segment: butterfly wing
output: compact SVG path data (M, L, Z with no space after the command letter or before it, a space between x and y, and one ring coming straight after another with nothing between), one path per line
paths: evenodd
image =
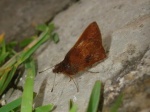
M70 50L67 54L64 60L64 61L67 60L67 61L72 69L73 69L78 72L83 70L88 67L92 66L94 63L99 62L99 61L104 59L106 56L105 51L102 45L102 42L101 35L100 31L96 22L94 22L90 24L85 30L81 36L75 44Z

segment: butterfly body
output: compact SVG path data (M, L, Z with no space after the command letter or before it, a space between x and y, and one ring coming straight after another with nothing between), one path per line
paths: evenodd
M87 27L83 33L75 44L66 55L63 61L59 63L56 65L55 66L53 70L54 73L62 73L69 76L74 75L79 72L84 70L89 67L90 67L94 64L102 60L107 57L106 56L105 51L102 45L102 43L101 34L98 26L96 22L93 22Z

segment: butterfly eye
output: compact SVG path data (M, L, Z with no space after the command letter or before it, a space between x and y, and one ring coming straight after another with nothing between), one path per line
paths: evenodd
M71 67L69 64L65 64L65 68L68 69L72 68Z

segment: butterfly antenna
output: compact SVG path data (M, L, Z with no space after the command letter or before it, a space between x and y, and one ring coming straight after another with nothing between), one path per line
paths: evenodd
M46 69L39 72L40 73L44 72L52 68L53 67L48 67L50 68L46 68Z
M71 81L71 79L72 79L77 89L77 92L79 92L79 87L77 83L74 79L73 77L69 76Z
M56 74L55 75L53 83L53 86L51 90L51 92L53 92L55 84Z

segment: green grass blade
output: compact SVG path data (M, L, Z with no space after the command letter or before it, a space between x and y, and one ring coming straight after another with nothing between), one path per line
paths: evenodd
M6 44L4 38L4 34L1 34L0 37L1 38L0 41L1 39L0 46L0 52L1 50L0 55L0 64L4 64L2 63L4 62L6 57L7 57L8 53L6 51Z
M1 83L2 75L4 75L4 72L7 71L7 73L9 73L9 70L10 72L15 64L15 66L16 68L31 56L40 46L42 44L48 40L52 35L53 34L51 34L54 29L54 25L52 24L50 24L48 28L47 26L46 32L45 30L39 37L39 38L36 39L27 46L22 52L18 53L15 54L17 55L15 55L0 68L0 81ZM1 95L5 89L3 86L4 90L3 88L2 90L0 87L0 94ZM7 87L8 83L9 84L10 80L7 81L6 79L7 84L6 82L5 86L6 85L5 87ZM10 78L12 79L12 78L14 74L11 74ZM15 71L12 72L15 73ZM10 76L9 75L9 74L6 75ZM1 84L3 85L4 85L4 84ZM0 86L1 88L2 86Z
M6 88L8 87L5 85L7 81L6 82L8 75L9 74L6 74L1 77L0 86L0 96L3 92L5 87Z
M91 94L90 99L87 110L87 112L97 112L100 99L101 91L101 82L100 81L96 81Z
M33 88L34 84L35 70L35 64L33 60L29 60L25 65L27 75L26 80L24 85L24 89L22 97L21 110L21 112L32 112L32 108L33 98Z
M8 71L4 72L4 74L1 78L0 83L0 96L3 92L7 87L9 83L14 75L15 72L17 68L18 67L14 66L13 67L10 72Z
M77 106L71 99L70 102L69 109L70 107L69 112L77 112Z
M0 112L9 112L14 109L20 106L22 98L21 97L7 104L0 108Z
M7 68L11 67L15 64L17 60L16 59L20 60L17 62L20 64L32 55L35 51L35 49L36 51L38 47L39 48L41 44L42 44L48 40L51 36L51 33L54 29L54 25L52 24L50 25L49 26L46 30L47 31L45 31L39 36L40 37L36 39L27 46L22 52L18 53L14 56L0 68L0 72Z
M111 106L110 112L118 112L118 110L122 103L123 94L120 94L115 102L112 107Z
M9 68L11 68L8 70L11 70L12 66L16 63L17 60L16 60L19 54L18 52L16 55L15 55L10 59L1 67L0 68L0 73L4 72L3 71ZM1 77L1 74L0 75Z
M50 112L54 109L54 105L53 104L49 104L47 105L41 106L36 108L34 111L35 112Z
M20 43L19 41L19 47L23 48L31 43L35 38L33 37L29 37L31 38L27 38L23 39Z
M29 46L27 46L21 55L23 61L24 60L26 59L33 54L34 51L35 53L35 49L36 51L38 47L39 49L39 46L48 40L51 36L51 34L49 34L53 31L53 27L51 28L47 28L46 31L43 32L38 39L38 40L33 41ZM32 48L31 46L32 44Z
M4 34L3 36L2 39L3 37L1 44L2 50L2 54L6 52L6 46L4 38Z
M3 64L6 58L9 54L8 52L1 54L0 59L0 66Z

